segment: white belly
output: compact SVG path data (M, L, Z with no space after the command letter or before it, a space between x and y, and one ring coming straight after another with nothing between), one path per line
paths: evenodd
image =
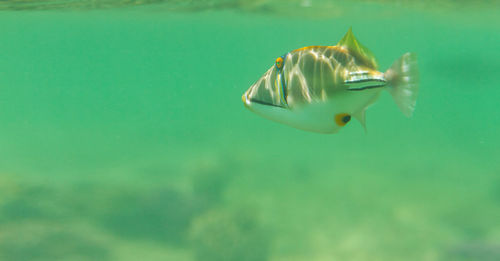
M324 133L335 133L339 131L342 126L338 125L335 120L335 115L342 113L353 115L363 110L377 99L382 88L379 88L360 92L344 91L326 101L320 101L303 104L299 106L295 106L291 103L289 108L285 108L252 103L247 105L251 110L265 118L291 126L303 130Z

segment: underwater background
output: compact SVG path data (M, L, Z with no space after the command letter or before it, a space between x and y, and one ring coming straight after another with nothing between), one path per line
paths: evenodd
M319 1L315 0L267 1L222 0L204 1L0 1L0 260L90 260L261 261L308 260L371 261L500 260L500 130L498 73L500 69L500 7L498 1ZM245 110L240 97L274 62L275 58L291 50L307 45L335 45L351 25L357 38L376 55L382 72L406 51L418 53L421 90L413 118L404 117L387 92L367 111L367 134L355 120L334 135L310 133L269 121Z

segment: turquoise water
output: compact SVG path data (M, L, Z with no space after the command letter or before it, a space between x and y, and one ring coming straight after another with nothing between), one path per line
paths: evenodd
M167 3L133 7L55 8L44 5L26 10L26 3L13 1L0 14L0 260L241 260L245 261L318 260L387 260L500 260L500 117L497 111L500 95L497 76L500 69L498 4L485 2L480 5L450 2L438 7L368 2L337 3L306 1L248 3L243 1L193 2L171 5ZM421 84L415 116L405 119L387 93L367 112L367 135L359 123L353 121L333 136L301 131L260 118L243 107L240 95L272 65L276 57L304 45L335 45L351 25L357 38L377 56L382 71L406 51L418 53Z

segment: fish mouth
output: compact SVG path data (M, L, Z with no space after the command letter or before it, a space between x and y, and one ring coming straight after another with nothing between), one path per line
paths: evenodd
M242 102L244 103L245 107L249 108L250 110L251 100L248 98L247 93L246 91L242 96Z

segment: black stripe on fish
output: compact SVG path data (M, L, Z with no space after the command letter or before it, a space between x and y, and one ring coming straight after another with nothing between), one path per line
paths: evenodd
M383 85L368 86L357 88L352 88L346 89L349 91L360 91L370 89L384 87L385 85L385 84Z
M284 108L286 107L270 103L257 100L250 98L250 100L249 98L250 102L256 103L258 104L272 106L280 108Z
M385 83L387 81L380 79L376 79L371 78L367 79L363 79L350 81L345 81L346 84L358 83L371 82L381 82Z

